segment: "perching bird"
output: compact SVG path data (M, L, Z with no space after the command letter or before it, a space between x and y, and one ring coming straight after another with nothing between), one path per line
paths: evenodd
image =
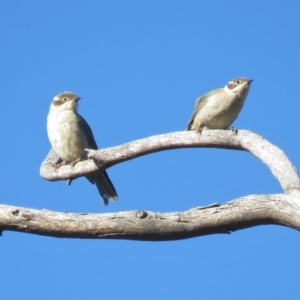
M85 119L77 113L77 102L81 98L71 92L64 92L54 97L50 107L49 113L47 119L47 131L50 142L57 155L61 158L63 162L55 166L58 168L62 165L69 163L73 166L79 161L87 159L87 154L83 149L98 149L96 142L91 129ZM118 196L114 187L105 170L85 177L92 183L95 183L105 205L108 205L108 199L118 200Z
M187 130L195 130L199 132L206 129L226 129L234 122L242 108L250 88L250 85L253 79L248 79L243 77L239 77L229 82L225 87L214 90L200 97L196 101L194 111L188 123Z

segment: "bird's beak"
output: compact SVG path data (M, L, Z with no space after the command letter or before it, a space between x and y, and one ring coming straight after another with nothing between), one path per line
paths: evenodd
M82 98L77 96L76 96L75 100L76 102L80 100Z
M248 79L248 84L249 84L255 79Z

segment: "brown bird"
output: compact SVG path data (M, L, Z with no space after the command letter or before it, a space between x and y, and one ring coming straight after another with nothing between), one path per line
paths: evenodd
M248 79L243 77L239 77L229 82L225 87L214 90L200 97L196 101L194 111L187 125L187 130L195 130L199 132L206 129L226 129L234 122L241 110L250 88L250 85L253 79Z
M55 96L51 104L47 120L47 131L50 142L57 155L61 158L63 162L55 167L59 168L63 164L69 163L73 166L79 161L87 159L87 153L83 149L98 149L97 145L90 127L83 117L77 113L77 102L81 98L71 92L64 92ZM106 206L108 203L108 199L118 200L118 195L111 181L108 176L107 172L104 170L85 177L92 183L95 183L102 199Z

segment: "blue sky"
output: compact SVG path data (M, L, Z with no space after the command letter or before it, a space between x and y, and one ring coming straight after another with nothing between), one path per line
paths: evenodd
M99 198L96 188L84 179L77 179L70 188L63 182L47 182L39 176L39 167L50 148L46 133L46 118L52 97L69 89L82 97L79 109L92 128L99 147L107 147L162 133L184 130L191 114L197 97L239 76L254 78L246 103L234 126L256 132L284 150L296 167L300 166L298 130L299 126L299 101L297 96L300 74L299 1L184 1L32 1L12 1L0 2L0 48L2 124L1 129L2 145L1 192L3 204L57 211L101 213L143 209L160 212L180 211L217 202L222 203L245 195L265 193L281 193L281 188L266 166L248 153L216 149L181 149L152 154L114 166L108 172L118 192L120 200L105 207ZM215 235L174 242L151 242L60 239L5 231L0 240L1 246L0 299L258 299L299 299L299 232L279 226L261 226L225 235Z

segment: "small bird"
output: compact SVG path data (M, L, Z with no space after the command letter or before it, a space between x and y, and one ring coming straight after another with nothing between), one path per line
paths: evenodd
M79 161L87 159L87 154L83 149L98 149L97 145L90 127L83 117L77 113L77 103L80 98L72 92L66 91L55 96L51 104L47 119L47 129L48 137L53 148L57 154L62 159L62 163L56 165L56 169L68 163L73 166ZM106 206L108 203L108 199L118 200L118 196L114 187L105 170L85 177L92 183L95 183L102 199Z
M226 129L234 122L241 110L250 88L250 85L253 79L248 79L243 77L239 77L231 81L223 88L216 89L198 98L195 103L195 108L187 126L187 130L195 130L198 132L208 129Z

